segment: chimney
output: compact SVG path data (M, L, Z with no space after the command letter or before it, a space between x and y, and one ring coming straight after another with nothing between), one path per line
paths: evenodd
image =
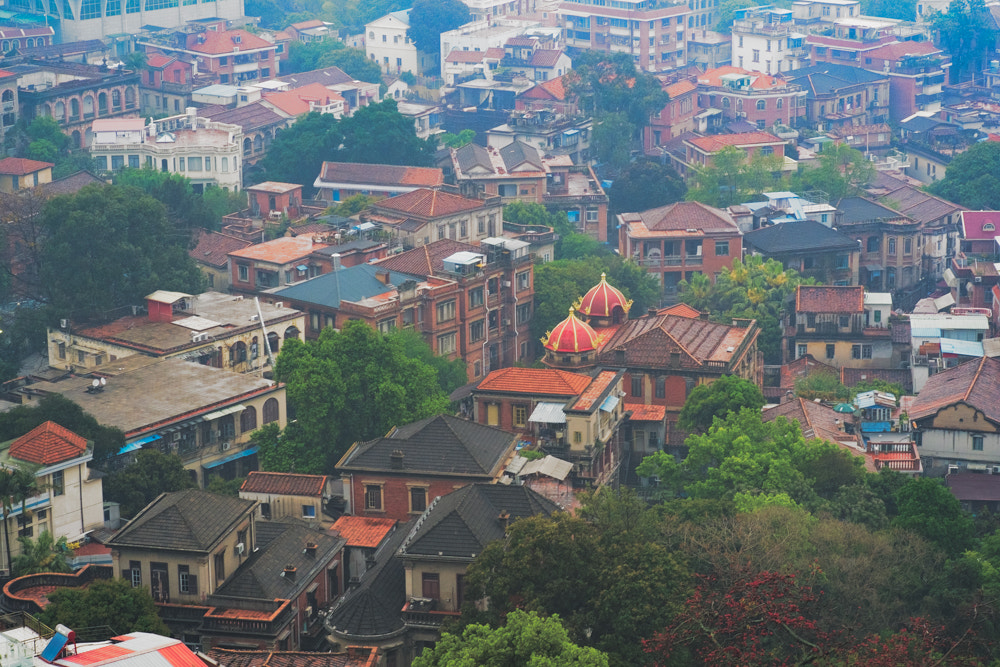
M308 542L302 552L312 557L315 557L318 547L316 543Z
M647 314L651 316L655 316L657 313L657 308L654 306L650 306L647 311Z
M387 271L377 271L376 277L380 281L387 285L391 284L390 283L390 273Z
M398 470L403 469L404 454L401 450L397 449L392 451L390 457L390 464L392 469Z
M290 565L286 565L281 575L291 581L294 581L297 569L294 565L288 564Z
M510 512L506 510L502 510L498 516L498 520L506 531L509 526Z

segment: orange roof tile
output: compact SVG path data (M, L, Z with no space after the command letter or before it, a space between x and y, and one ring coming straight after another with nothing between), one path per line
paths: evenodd
M392 211L429 218L452 215L460 212L482 208L484 204L481 200L470 199L437 190L422 188L416 190L379 201L375 206L380 209L387 209Z
M327 476L289 473L251 471L241 486L240 491L281 495L320 496L324 493L327 481Z
M624 407L626 411L632 411L631 421L656 422L661 422L665 420L666 412L666 407L661 405L650 405L638 403L625 403Z
M701 312L684 303L677 303L677 304L657 310L657 315L673 315L695 319L699 318L701 316Z
M787 85L787 82L780 78L759 72L752 72L736 66L724 66L708 71L698 77L698 83L703 85L714 86L719 86L723 85L721 77L730 74L750 75L751 80L750 88L758 90L767 90L773 88Z
M670 99L674 99L682 95L695 90L696 86L689 80L683 80L664 87L665 92L669 95Z
M490 391L539 395L566 396L576 396L586 389L591 380L590 376L556 369L540 369L511 367L492 371L477 386L476 391Z
M744 147L743 146L784 144L783 140L767 132L752 132L741 134L717 135L695 137L685 141L706 152L714 153L728 146Z
M796 292L796 312L815 313L860 313L864 311L864 286L810 286L798 285Z
M46 421L19 438L12 443L9 451L11 456L20 460L41 465L49 465L81 456L86 452L87 442L84 438L61 426L51 421Z
M577 401L571 408L573 410L589 410L606 389L611 382L617 377L618 373L614 371L601 371L593 380Z
M332 526L346 540L349 547L370 548L377 548L396 525L395 519L345 515L339 518Z
M327 244L314 242L311 236L301 237L283 237L243 249L231 252L229 256L238 258L264 261L276 264L284 264L295 261L308 255L315 250L326 246Z
M53 163L38 161L24 158L8 157L0 160L0 174L21 176L40 171L44 169L54 167Z
M318 106L325 106L336 100L344 101L343 97L338 94L327 89L322 83L317 82L291 90L265 93L264 100L291 116L297 116L311 112L310 101Z
M192 45L191 50L200 53L211 55L222 55L232 53L238 49L241 52L267 48L274 48L274 45L259 37L241 29L222 31L214 31L210 30L203 33L204 39L203 43Z

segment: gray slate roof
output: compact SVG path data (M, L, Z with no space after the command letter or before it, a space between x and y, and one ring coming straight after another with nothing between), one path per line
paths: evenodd
M519 140L516 140L511 143L501 148L499 153L505 165L508 174L523 164L527 163L539 170L544 169L541 159L536 148Z
M561 510L556 504L526 486L513 486L494 484L472 484L436 499L410 532L400 551L401 556L440 556L471 559L479 555L488 544L504 537L506 526L517 519L537 515L548 516ZM501 519L501 514L509 514L509 518Z
M377 279L377 272L386 270L369 264L360 264L321 275L275 292L275 297L333 308L339 308L341 301L355 302L381 294L409 280L421 280L419 276L390 271L389 280L390 286Z
M181 491L162 494L122 528L108 543L111 547L146 547L163 549L208 552L223 537L231 532L237 523L250 514L257 501L213 494L199 489L188 489Z
M838 224L846 224L871 221L877 219L897 219L907 217L892 209L862 197L846 197L832 203L844 217L838 219Z
M765 254L790 253L812 251L824 251L846 249L852 250L857 248L857 243L853 239L814 220L803 220L772 225L748 232L743 237L746 245Z
M500 466L504 465L514 446L515 434L448 415L440 415L399 427L385 437L358 444L347 453L338 465L340 469L392 471L390 454L399 449L403 454L403 472L448 475L469 475L491 477Z
M865 84L888 78L888 75L870 72L859 67L826 63L821 63L814 65L786 72L782 75L790 82L803 86L807 92L807 97L811 98L820 95L828 95L845 88L860 84Z
M346 544L346 540L312 528L304 522L296 520L283 521L258 521L255 525L257 550L234 572L233 576L216 590L213 597L272 600L279 599L293 599L299 594ZM297 570L294 578L280 576L287 565L295 566ZM315 554L303 553L308 543L317 544Z
M331 612L326 624L337 633L354 637L371 637L391 634L405 628L400 612L406 600L404 564L395 554L413 525L413 521L398 527L375 556L376 565L362 574L359 587L345 594Z
M478 166L493 173L493 167L487 149L475 143L469 143L456 150L455 155L461 170L466 173Z

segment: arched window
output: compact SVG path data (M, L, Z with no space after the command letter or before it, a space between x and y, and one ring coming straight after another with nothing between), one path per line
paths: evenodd
M134 88L130 87L125 89L125 100L126 108L131 108L135 106L136 102L136 92Z
M257 427L257 412L256 408L252 406L248 406L241 414L240 419L240 427L241 433L246 433L255 430Z
M55 104L55 118L60 121L65 121L65 104L61 101L57 101Z
M98 112L101 114L106 114L108 110L107 95L105 92L100 92L98 95Z
M982 229L985 232L990 232L995 231L995 225L992 223L987 223L983 224Z
M85 117L89 116L92 117L94 113L94 99L92 95L88 95L84 97L83 104L83 109Z
M70 100L70 117L73 121L79 119L80 115L80 103L78 99L74 98Z
M257 337L255 336L252 340L250 347L250 360L256 359L259 355L259 346Z
M264 404L263 409L263 424L267 424L278 421L280 417L279 412L279 404L277 399L273 398L269 398Z
M244 139L243 144L243 152L245 156L251 155L252 149L252 141L249 137Z
M291 326L285 330L284 336L285 340L294 339L298 339L300 333L297 327Z
M756 109L759 110L765 110L766 108L766 100L762 99L756 101Z
M229 172L229 158L227 157L222 157L222 162L221 171L225 173Z
M242 363L247 361L247 345L241 341L237 341L230 349L230 364L236 365L234 364Z
M0 95L0 99L3 102L13 102L14 98L14 94L12 90L6 89Z
M11 50L10 47L10 41L8 40L4 40L0 45L0 49L2 49L3 53L7 53Z
M731 103L729 98L723 98L722 103L723 108L727 109L730 108Z
M48 117L52 117L52 107L47 103L42 105L41 111L41 115Z
M112 90L112 109L116 111L121 109L121 94L120 90Z
M743 109L743 100L744 99L741 98L737 99L736 107L738 111L742 111Z
M779 97L776 101L776 108L779 110L783 108L783 99Z
M276 355L278 353L280 346L280 337L275 332L270 332L267 336L268 344L272 355Z
M263 150L263 141L261 135L257 134L253 139L253 150L255 153Z

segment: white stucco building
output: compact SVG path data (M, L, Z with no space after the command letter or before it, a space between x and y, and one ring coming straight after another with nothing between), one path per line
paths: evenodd
M383 73L395 75L405 71L417 75L434 68L437 63L437 54L428 54L418 51L415 45L407 36L410 9L390 13L365 25L365 48L367 57L380 65Z

